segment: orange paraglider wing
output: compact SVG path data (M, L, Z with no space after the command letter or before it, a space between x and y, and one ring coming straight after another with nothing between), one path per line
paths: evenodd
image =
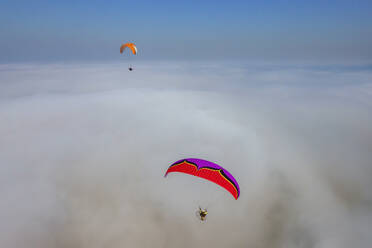
M123 44L120 48L120 53L123 53L126 47L127 47L131 50L134 55L138 54L137 53L137 49L134 43L127 43Z

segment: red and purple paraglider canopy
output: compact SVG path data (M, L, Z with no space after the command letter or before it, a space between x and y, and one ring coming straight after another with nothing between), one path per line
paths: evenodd
M232 194L237 201L240 194L240 189L238 184L234 177L224 168L214 163L205 160L193 158L185 158L187 159L182 159L172 164L165 173L165 177L172 172L179 172L188 174L206 179L215 183L219 185L224 188Z

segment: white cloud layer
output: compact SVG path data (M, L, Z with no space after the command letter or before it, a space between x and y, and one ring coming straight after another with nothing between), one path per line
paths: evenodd
M0 65L0 196L0 247L67 247L71 248L120 247L184 247L329 248L370 247L372 224L372 71L368 66L350 65L346 66L269 64L215 62L201 63L140 62L132 73L122 64L22 64ZM241 196L237 202L227 193L213 184L187 176L174 174L165 179L163 175L169 164L183 157L198 157L217 162L228 169L240 183ZM206 223L200 224L193 214L199 204L208 205L210 214Z

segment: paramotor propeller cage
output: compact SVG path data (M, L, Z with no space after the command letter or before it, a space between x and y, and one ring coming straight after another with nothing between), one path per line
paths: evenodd
M199 210L195 213L197 218L201 221L204 222L202 221L206 221L208 212L207 213L207 209L203 209L200 207L199 206Z

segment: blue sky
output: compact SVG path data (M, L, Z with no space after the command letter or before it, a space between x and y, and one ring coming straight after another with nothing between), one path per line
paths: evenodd
M145 59L340 59L372 59L372 1L201 1L31 1L3 0L0 3L0 61L65 60L96 60L119 59L118 48L122 42L133 41L138 45L140 53L138 57Z

